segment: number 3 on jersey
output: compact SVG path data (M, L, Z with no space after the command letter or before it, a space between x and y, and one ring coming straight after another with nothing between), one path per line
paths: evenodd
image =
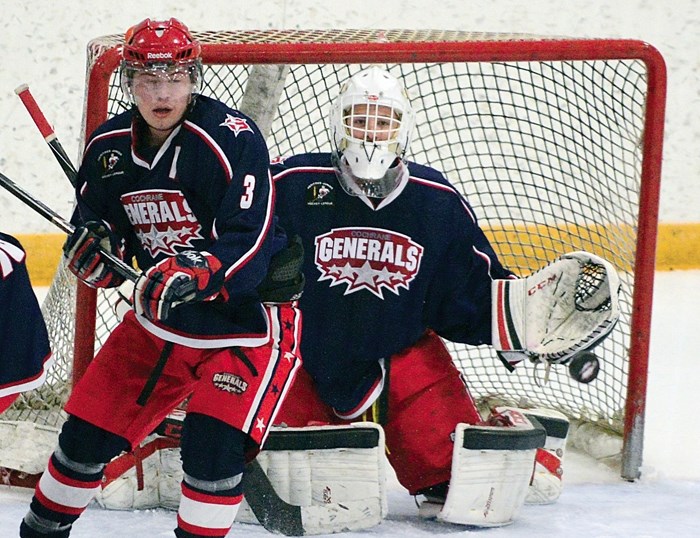
M251 207L253 202L253 195L256 181L255 176L249 174L244 177L243 181L243 185L244 191L240 201L240 205L241 209L247 209Z

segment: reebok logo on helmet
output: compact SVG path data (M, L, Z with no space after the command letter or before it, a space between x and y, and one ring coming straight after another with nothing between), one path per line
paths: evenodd
M148 52L147 55L147 59L172 59L173 55L172 52L158 52L156 53L152 52Z

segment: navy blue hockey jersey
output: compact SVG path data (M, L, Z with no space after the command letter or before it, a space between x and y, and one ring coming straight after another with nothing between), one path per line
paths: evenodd
M43 383L52 358L46 326L25 265L26 254L18 240L9 235L0 233L0 398L35 388Z
M488 344L491 340L491 280L513 275L501 265L468 204L439 171L409 162L409 175L386 199L374 201L346 194L337 180L329 154L307 154L292 157L272 165L277 196L276 212L288 236L301 235L305 249L304 269L306 284L300 303L304 317L304 326L301 348L304 366L315 380L321 398L338 409L347 409L356 403L349 400L354 389L369 375L367 368L378 368L377 361L399 352L416 342L428 328L448 340L472 344Z
M273 213L273 193L267 148L258 128L251 119L213 99L199 95L185 119L159 148L145 148L139 142L143 122L133 109L107 121L91 135L79 172L77 191L78 205L74 221L103 220L122 241L126 260L135 258L140 269L145 270L164 258L192 249L210 252L222 262L226 275L225 288L229 299L177 306L165 322L153 322L139 316L139 321L150 331L163 338L192 347L204 348L237 345L260 346L267 338L267 323L255 289L265 275L270 256L284 244L284 235L276 236Z

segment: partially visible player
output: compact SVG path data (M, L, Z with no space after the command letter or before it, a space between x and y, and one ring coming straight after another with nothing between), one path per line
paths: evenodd
M52 357L48 335L45 323L25 265L26 254L20 242L12 236L0 232L0 414L14 402L21 392L36 388L44 382Z
M463 377L441 339L474 345L495 343L492 332L494 283L501 282L523 306L527 295L515 275L503 266L479 225L473 208L436 168L405 160L414 125L414 113L402 83L386 71L372 66L354 75L344 84L331 109L329 121L334 152L294 155L271 166L277 193L276 210L282 226L291 234L301 236L306 254L304 265L307 286L300 302L305 322L302 346L304 365L278 417L278 423L299 427L315 424L340 424L369 418L382 424L386 434L387 456L400 482L412 495L422 494L441 507L456 483L453 467L462 439L455 439L457 425L483 423ZM467 495L455 502L462 514L442 516L454 522L490 525L510 523L525 494L492 518L489 512L497 509L493 494L509 496L508 462L514 457L503 455L503 469L484 462L467 465L479 490L471 507ZM524 338L522 312L503 301L498 307L510 316L510 329ZM498 346L514 363L536 350L511 341ZM499 448L517 450L523 437L516 433L504 436ZM535 461L524 459L516 471L528 481ZM545 304L528 322L534 327L546 313ZM493 417L493 424L513 425L512 416ZM523 345L535 344L522 337Z
M294 301L296 290L283 297L264 277L277 254L286 252L286 236L275 228L269 158L265 141L252 120L222 103L199 94L202 81L201 47L184 24L173 18L166 21L145 20L127 31L122 49L121 81L123 90L134 106L104 123L90 136L78 174L75 231L67 240L63 250L70 270L91 287L114 287L124 280L100 253L105 250L143 270L133 293L134 306L107 339L72 392L65 409L69 416L19 530L22 538L65 538L100 487L106 464L123 451L135 448L184 398L190 398L182 431L181 452L184 473L175 534L179 538L224 537L232 525L242 498L241 480L246 460L259 449L300 362L297 349L301 317Z

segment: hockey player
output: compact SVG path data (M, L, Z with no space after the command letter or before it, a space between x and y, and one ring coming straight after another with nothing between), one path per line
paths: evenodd
M137 445L177 404L190 397L180 445L184 472L175 535L180 538L225 536L234 520L242 496L241 479L247 455L260 447L298 366L297 339L300 334L300 316L292 296L280 297L268 282L262 283L269 295L261 298L258 290L274 255L286 247L286 237L275 231L269 159L264 139L251 119L217 101L198 94L202 81L201 47L184 24L173 18L166 21L145 20L125 32L120 73L122 88L134 107L102 124L89 138L78 175L75 229L63 248L70 270L91 287L114 287L123 280L101 254L105 250L129 263L135 259L143 273L135 285L133 307L114 330L75 387L65 408L69 416L20 528L20 537L65 537L98 490L106 462Z
M44 382L52 357L46 326L25 265L26 254L19 241L10 235L0 232L0 414L14 402L21 392L35 388Z
M287 233L301 235L306 255L304 266L307 287L300 302L305 322L301 347L304 364L277 418L277 423L300 428L312 424L341 424L368 418L381 424L386 434L387 456L401 484L413 495L422 494L440 508L456 487L455 466L468 435L455 441L457 426L483 423L463 378L441 339L476 345L497 343L492 335L492 322L504 312L524 344L530 344L524 333L523 317L511 303L491 301L494 283L502 283L523 306L525 296L520 279L502 265L478 224L474 210L438 170L405 159L414 124L414 113L401 82L379 67L369 67L350 78L331 107L329 122L334 152L303 154L280 160L271 166L277 194L276 211ZM468 507L468 493L442 510L445 521L488 526L509 523L524 499L524 493L492 518L497 495L508 496L511 484L485 464L478 482L488 489L484 497L479 489L473 497L484 505ZM514 364L536 349L522 348L504 336L496 347ZM504 416L492 420L497 424L517 426L522 417L507 410ZM518 471L530 479L533 457L521 461ZM515 449L521 438L516 436L490 448ZM601 336L583 334L581 341Z

